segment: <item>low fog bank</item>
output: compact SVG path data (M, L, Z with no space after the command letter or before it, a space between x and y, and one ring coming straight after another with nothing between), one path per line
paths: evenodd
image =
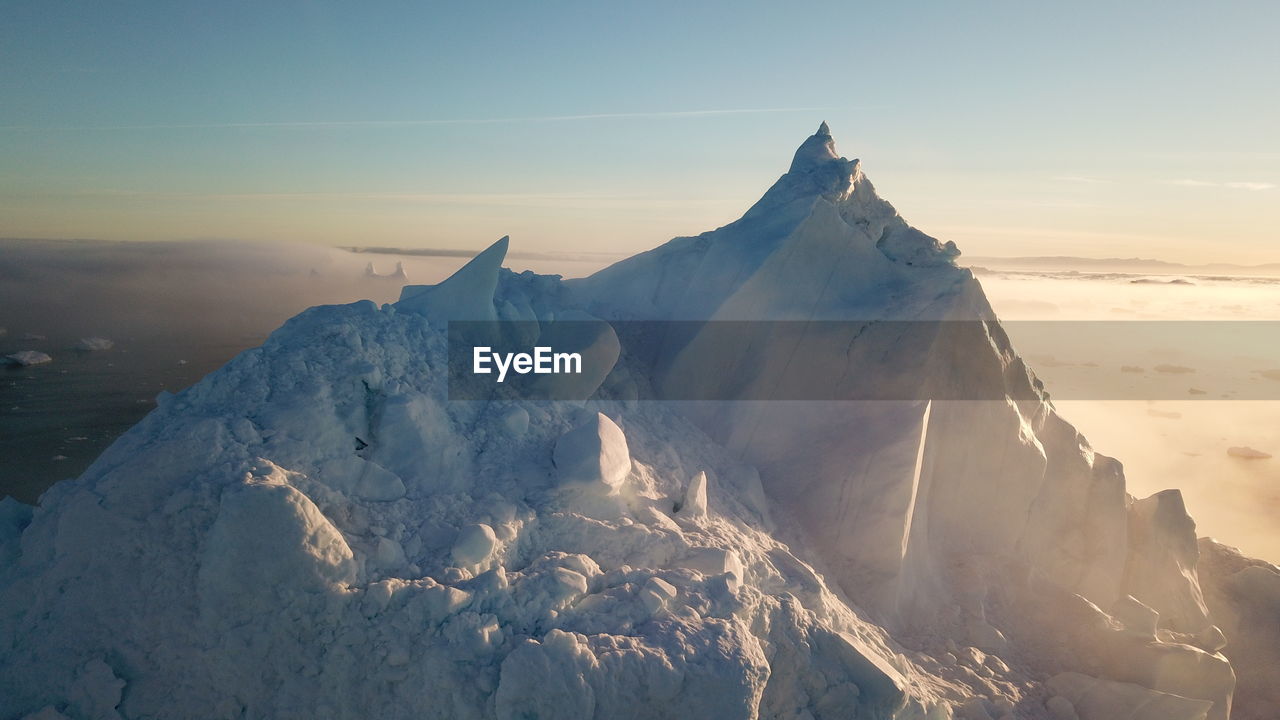
M1275 278L1122 273L1049 268L1042 271L978 272L978 277L1016 347L1056 399L1055 404L1098 451L1123 461L1130 493L1140 497L1168 488L1181 488L1201 536L1211 536L1264 559L1280 563L1280 435L1280 403L1274 399L1280 384L1280 343L1272 323L1280 319L1280 284ZM1169 321L1171 330L1198 330L1202 336L1143 343L1139 335L1111 347L1072 347L1053 335L1051 321L1134 321L1153 322L1115 324L1117 328L1149 328L1156 322ZM1182 387L1183 399L1132 400L1065 399L1076 386L1100 387L1098 379L1129 384L1161 382ZM1247 330L1247 321L1260 321L1251 337L1226 338L1219 330ZM1126 357L1114 356L1119 346L1126 347ZM1229 374L1238 383L1224 384Z
M1099 452L1119 458L1123 463L1130 493L1141 498L1173 486L1181 489L1200 536L1210 536L1270 562L1280 562L1280 446L1280 403L1269 401L1229 401L1195 400L1147 402L1060 401L1055 405L1088 439ZM1231 448L1251 448L1271 457L1246 457L1247 453L1231 453Z
M311 245L210 240L183 242L122 242L0 239L0 356L31 349L54 357L51 363L21 368L0 366L0 492L32 503L52 482L79 475L108 444L152 409L159 391L179 391L226 363L238 352L256 346L286 320L308 307L369 299L379 303L395 301L406 279L395 274L399 262L409 283L436 283L460 267L475 251L401 251L390 247L354 251ZM512 268L583 276L609 263L608 256L517 255L509 263ZM87 337L111 340L111 349L92 351L74 349Z
M300 310L316 304L349 302L365 298L385 303L398 295L400 284L363 275L368 259L340 250L315 246L218 241L113 243L92 241L38 241L0 240L0 326L8 328L7 345L25 333L45 335L54 347L86 335L108 336L118 340L141 339L180 342L260 338ZM414 266L425 282L433 282L462 264L462 258L432 258ZM384 273L394 269L394 261L385 261Z
M90 335L121 339L167 340L171 343L258 340L301 310L314 305L352 302L363 299L389 303L397 298L405 280L392 276L400 262L410 283L434 283L446 277L478 251L444 251L428 254L390 249L352 251L311 245L210 240L183 242L109 242L74 240L0 240L0 326L9 331L0 341L8 348L25 334L43 335L54 348ZM607 259L532 255L509 262L512 269L585 275L607 264ZM366 274L371 265L376 277Z
M1146 273L1166 275L1186 274L1219 275L1239 278L1269 276L1273 278L1280 277L1280 263L1249 265L1231 263L1183 264L1147 258L1087 258L1064 256L986 257L980 256L965 256L961 263L980 272L985 270L1063 273Z
M175 243L113 243L90 241L0 240L0 356L29 349L52 356L51 363L24 368L0 367L0 492L32 503L52 482L79 475L109 443L153 408L157 393L185 388L247 348L254 347L285 320L312 305L371 299L382 303L397 298L402 283L364 275L367 259L339 250L313 246L214 241ZM444 277L464 261L459 258L436 258L412 264L423 283ZM89 351L75 348L86 338L106 338L111 348ZM393 271L395 262L382 258L380 272Z

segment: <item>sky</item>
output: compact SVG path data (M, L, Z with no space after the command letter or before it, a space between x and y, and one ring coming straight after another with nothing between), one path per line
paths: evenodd
M566 2L516 3L144 2L100 3L5 0L0 18L0 237L126 240L226 239L476 249L510 233L515 251L631 253L734 221L786 168L795 148L826 119L844 156L861 158L866 173L909 222L973 255L1063 255L1154 258L1185 262L1280 263L1280 42L1280 5L1273 2L876 3Z

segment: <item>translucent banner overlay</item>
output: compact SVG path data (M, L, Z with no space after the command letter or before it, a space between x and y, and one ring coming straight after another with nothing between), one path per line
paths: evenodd
M624 400L702 401L973 400L1033 399L1042 391L1059 400L1280 400L1280 322L1164 321L923 321L901 320L847 321L613 321L564 319L552 322L450 322L449 327L449 393L452 400L476 401L501 397L535 400L580 400L590 397Z

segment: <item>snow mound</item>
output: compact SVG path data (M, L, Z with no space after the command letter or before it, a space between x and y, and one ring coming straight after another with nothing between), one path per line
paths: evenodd
M1200 545L1179 493L1130 498L1119 463L1097 453L1056 410L1001 328L971 272L954 266L955 249L911 228L874 190L857 161L839 157L826 123L798 149L790 168L741 219L709 234L678 239L578 281L504 270L505 237L437 286L407 286L394 306L366 302L309 309L193 387L170 398L111 446L80 478L52 486L36 509L0 504L0 717L547 718L978 718L1228 718L1232 706L1264 708L1277 665L1244 667L1238 696L1234 665L1271 659L1280 572ZM579 347L605 369L552 403L510 395L449 400L447 323L515 319L529 335ZM779 368L853 392L871 386L946 392L978 387L989 401L792 402L776 394ZM843 321L836 331L789 335L746 355L719 343L707 320ZM612 321L697 320L654 340L655 358L621 353ZM713 381L742 393L725 402L638 402L639 389ZM1212 560L1206 591L1197 572L1205 554Z

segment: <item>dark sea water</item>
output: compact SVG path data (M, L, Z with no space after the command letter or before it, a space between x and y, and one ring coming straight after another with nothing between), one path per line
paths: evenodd
M113 441L152 410L160 391L180 392L232 359L238 352L260 345L272 330L306 307L368 299L383 303L397 298L402 283L364 276L364 259L328 248L213 242L167 243L112 243L85 241L0 241L0 357L25 349L45 352L53 362L19 369L0 365L0 493L32 504L52 483L79 476ZM114 342L112 349L88 352L73 349L82 338L103 337Z
M78 476L121 434L155 408L155 397L162 391L176 392L188 387L229 360L240 350L260 344L262 337L246 338L240 343L201 343L190 337L176 344L159 339L120 338L112 350L88 352L69 349L78 339L23 341L10 337L0 338L0 355L30 348L50 354L55 361L27 368L0 368L0 490L24 502L35 503L40 493L55 482Z

